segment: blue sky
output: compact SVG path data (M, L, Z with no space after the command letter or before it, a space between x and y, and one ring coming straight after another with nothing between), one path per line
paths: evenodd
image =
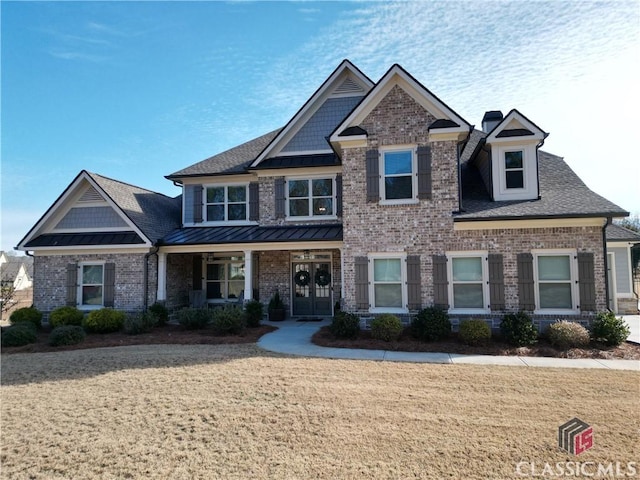
M181 192L163 176L283 125L345 57L376 82L394 62L401 65L470 123L479 126L485 110L516 108L550 134L543 149L563 157L592 189L633 213L640 213L640 160L637 147L638 68L640 64L640 0L603 2L552 1L512 2L482 1L380 2L1 2L1 126L2 250L11 250L82 168L173 196Z

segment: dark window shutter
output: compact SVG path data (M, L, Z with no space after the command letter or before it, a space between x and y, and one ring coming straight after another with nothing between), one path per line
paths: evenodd
M379 160L378 149L372 149L366 151L366 163L367 195L367 202L378 202L380 199L379 185L380 187Z
M411 255L407 257L407 283L408 305L408 310L418 310L422 308L421 295L421 283L420 260L420 255Z
M342 198L343 184L342 179L342 175L337 175L335 183L336 187L336 199L335 214L338 216L342 216L342 209L343 205Z
M585 311L596 311L595 273L594 275L594 257L593 253L587 252L581 252L577 254L578 264L578 278L579 288L580 310Z
M448 294L447 267L447 258L443 255L433 255L433 274L434 296L434 306L446 309L449 309Z
M193 214L194 222L199 223L203 222L203 189L202 185L195 185L194 187Z
M505 310L504 282L503 257L501 254L488 254L489 296L490 309L494 311L499 310Z
M370 306L369 301L369 292L368 269L368 257L355 257L355 271L356 303L356 309L361 310L368 310Z
M417 150L418 197L420 199L431 199L432 193L432 184L431 161L431 146L419 146Z
M533 268L533 255L530 253L519 253L517 257L518 285L519 303L520 310L531 311L535 310L535 288Z
M104 307L114 307L115 291L115 263L106 263L104 266Z
M251 182L249 185L249 221L257 221L259 218L259 183L255 182Z
M66 306L77 306L77 286L78 265L74 263L68 263L67 266L67 281L66 285L67 289L66 294Z
M202 265L202 255L194 255L193 257L192 278L193 290L202 290L202 280L203 276Z
M286 199L285 194L285 178L275 178L275 218L285 218L285 203Z

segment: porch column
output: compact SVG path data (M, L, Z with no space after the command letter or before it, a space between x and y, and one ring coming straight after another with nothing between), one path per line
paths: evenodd
M252 300L252 293L253 289L252 284L252 275L253 277L252 269L252 250L244 250L244 273L245 277L244 292L244 301L247 302Z
M159 251L157 254L158 258L158 262L157 273L158 276L157 281L157 301L161 302L166 300L166 264L167 254L163 252Z
M344 251L341 247L339 250L340 252L341 274L341 302L344 302L345 297L345 293L344 268Z

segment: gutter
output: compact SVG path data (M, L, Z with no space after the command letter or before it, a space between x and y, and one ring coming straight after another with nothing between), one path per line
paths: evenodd
M145 254L144 268L143 273L144 296L143 303L145 312L148 308L148 296L149 284L148 277L149 263L148 261L150 257L154 255L157 257L157 253L159 250L158 246L154 245L149 252Z

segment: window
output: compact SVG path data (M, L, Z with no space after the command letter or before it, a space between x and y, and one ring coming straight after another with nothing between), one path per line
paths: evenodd
M206 270L206 298L215 300L234 299L241 297L244 289L244 256L231 256L229 257L212 257L207 259Z
M536 255L534 263L534 271L536 275L536 295L537 305L539 309L556 310L575 310L574 302L575 294L574 290L575 278L575 267L572 258L573 254L559 253L556 254L544 252Z
M449 284L449 294L452 303L451 308L455 310L486 310L488 305L487 298L487 277L485 255L477 253L467 253L463 254L450 254L448 263L450 283Z
M407 296L406 285L406 265L405 256L371 255L369 263L370 267L369 278L373 280L370 285L370 294L372 311L387 312L402 312L406 311L406 300Z
M205 202L205 220L209 222L247 221L247 185L229 185L227 186L214 186L206 187Z
M417 187L417 178L416 173L415 157L413 149L395 149L383 151L381 156L382 164L381 186L380 186L382 202L387 203L406 203L414 200Z
M102 306L104 302L104 265L100 264L80 264L79 299L79 306Z
M313 217L334 216L334 178L319 178L317 179L288 179L288 217Z
M505 154L505 184L507 189L520 189L524 188L524 174L523 151L507 151Z

